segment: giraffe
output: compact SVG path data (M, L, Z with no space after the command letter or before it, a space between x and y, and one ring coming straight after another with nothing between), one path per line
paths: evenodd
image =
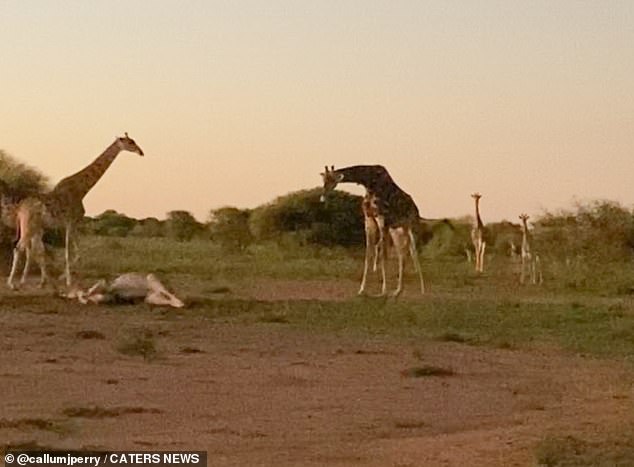
M96 304L121 303L136 303L141 301L153 305L181 308L185 306L185 303L168 290L154 274L126 273L117 277L109 283L103 278L85 291L73 286L68 293L63 293L62 296L71 299L76 298L82 304L92 303Z
M474 193L470 196L475 200L475 215L474 224L471 233L471 237L475 252L475 272L484 272L484 256L486 247L485 228L480 216L479 206L479 202L482 195L479 193Z
M25 262L20 284L24 285L30 266L31 256L34 255L37 262L40 267L41 277L39 287L43 287L49 279L46 267L45 249L43 241L44 229L44 224L43 220L45 208L41 200L35 197L28 197L20 202L17 206L15 213L15 221L17 234L19 238L14 248L11 269L7 280L7 284L10 288L15 290L14 278L20 259L22 253L25 253Z
M402 292L404 259L408 249L413 262L415 270L419 277L421 293L425 293L425 286L415 244L414 230L421 220L418 209L411 196L398 187L384 167L380 165L358 165L335 170L333 165L330 169L325 166L325 172L321 174L323 181L323 193L320 200L325 201L325 195L336 187L338 183L355 183L365 187L366 195L362 204L365 220L366 242L366 251L363 276L358 295L365 292L367 274L371 257L378 258L382 276L381 295L385 295L386 289L385 260L387 256L388 233L396 249L398 260L398 284L391 296L397 297Z
M362 202L362 210L364 217L364 223L366 242L366 248L364 270L361 285L359 291L359 295L365 292L369 262L373 257L373 272L377 272L379 258L387 254L384 245L386 240L385 236L385 229L381 228L377 220L378 214L378 208L376 195L366 192ZM382 281L382 286L381 295L385 295L386 291L386 275L384 263L382 263L381 271Z
M539 255L536 254L531 251L531 246L529 241L530 233L528 229L527 220L529 219L529 215L525 214L521 214L519 218L522 222L522 232L521 255L521 268L520 283L524 285L526 268L529 271L532 284L537 284L537 276L539 276L539 284L543 283L543 280Z
M16 216L18 207L21 201L31 196L36 196L38 193L32 190L23 190L12 187L4 180L0 179L0 217L3 225L12 229L16 229Z
M90 190L100 179L121 151L127 151L136 153L140 156L144 155L142 149L125 132L125 136L116 138L112 144L90 164L78 172L63 179L48 193L41 197L45 208L44 215L44 222L47 227L62 227L65 231L65 277L67 286L71 286L70 259L70 244L72 240L75 251L77 252L77 242L74 236L74 230L77 224L83 219L85 212L83 204L83 199Z

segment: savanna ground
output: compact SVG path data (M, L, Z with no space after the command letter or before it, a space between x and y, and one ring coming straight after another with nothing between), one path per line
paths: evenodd
M561 268L546 267L544 286L518 286L518 265L507 258L495 257L481 276L461 259L422 259L429 293L420 297L410 267L405 292L399 300L356 297L362 264L362 252L272 246L252 248L248 254L225 254L207 240L179 243L163 239L90 238L82 240L81 282L88 286L94 279L128 271L155 272L190 304L185 310L151 308L147 305L83 306L35 289L36 276L22 292L0 291L2 403L0 407L0 435L5 447L119 450L207 450L209 465L357 465L361 466L478 465L634 465L634 430L632 354L634 347L634 304L626 284L634 281L634 269L628 264L583 266L599 273L584 286Z

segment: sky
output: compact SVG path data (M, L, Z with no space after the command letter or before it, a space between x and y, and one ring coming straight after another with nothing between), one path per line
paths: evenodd
M249 209L292 191L319 186L324 165L384 164L398 185L413 197L424 217L453 217L473 213L472 192L482 192L481 211L483 221L516 220L519 213L534 214L571 206L574 200L608 199L634 205L634 2L630 0L266 0L64 0L1 0L0 5L0 149L47 174L52 184L86 166L126 131L145 152L145 157L123 152L83 201L90 216L111 208L134 217L164 217L169 210L185 209L204 222L212 209L229 205ZM340 184L340 188L361 195L361 187Z

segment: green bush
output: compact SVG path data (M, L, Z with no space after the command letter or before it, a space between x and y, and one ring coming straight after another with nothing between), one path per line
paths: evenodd
M288 194L277 198L272 202L255 209L250 216L249 223L251 231L255 238L260 241L278 238L284 234L292 233L300 244L308 244L330 246L338 245L343 246L357 246L364 243L364 222L361 207L362 198L342 191L335 191L329 194L325 202L320 202L321 189L316 188L311 190L304 190Z
M0 195L5 203L13 204L18 202L23 198L45 192L49 187L47 177L35 169L15 159L4 151L0 150ZM11 260L14 241L15 241L14 210L6 209L2 211L2 218L0 224L0 264L7 268ZM47 232L47 239L51 234Z
M212 240L217 242L224 248L231 251L242 251L253 242L253 236L249 228L249 220L251 211L247 209L241 209L234 207L222 207L222 208L211 210L209 220L207 224L210 234Z
M149 238L154 237L160 237L164 236L164 222L157 219L153 217L149 217L144 219L138 220L133 228L128 234L132 236Z
M188 241L192 239L196 236L202 233L204 229L202 224L198 222L190 212L181 210L176 210L168 212L165 224L165 230L168 237L176 239L180 241Z
M534 238L539 247L540 252L556 259L570 261L576 258L588 260L597 260L602 262L631 260L634 249L634 218L632 212L613 201L598 200L583 204L577 204L574 210L563 210L556 213L547 212L540 216L535 223Z
M114 210L106 210L101 214L94 218L86 218L83 226L86 232L96 235L119 237L125 237L135 226L137 222L136 220L125 215L119 213Z

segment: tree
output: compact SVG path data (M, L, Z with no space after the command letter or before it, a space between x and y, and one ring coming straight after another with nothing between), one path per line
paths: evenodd
M47 191L49 187L47 177L37 170L19 161L0 149L0 194L5 202L16 203L25 197L35 195ZM11 260L15 233L14 220L11 214L11 210L3 210L2 215L2 222L0 222L0 248L1 262L3 266L7 267Z
M142 237L160 237L164 236L164 222L157 219L158 218L151 217L138 220L136 224L129 234L133 236Z
M136 224L136 220L114 210L110 209L105 211L101 214L94 218L89 220L86 224L86 230L92 234L105 236L126 237Z
M243 210L235 207L224 207L211 210L207 225L211 235L211 239L217 242L225 249L237 251L243 251L248 245L252 243L254 238L249 227L249 219L251 211L247 209Z
M179 241L190 240L196 235L203 231L203 225L197 221L190 212L182 210L175 210L167 213L167 219L165 224L167 236L179 240Z
M358 246L364 243L364 223L361 205L362 198L342 191L335 191L329 194L326 202L321 202L320 197L322 192L320 188L309 190L303 190L285 195L277 198L272 202L257 208L251 214L249 223L252 232L257 240L263 240L276 238L285 233L290 233L296 237L300 243L305 243L328 246L336 245L347 246Z

